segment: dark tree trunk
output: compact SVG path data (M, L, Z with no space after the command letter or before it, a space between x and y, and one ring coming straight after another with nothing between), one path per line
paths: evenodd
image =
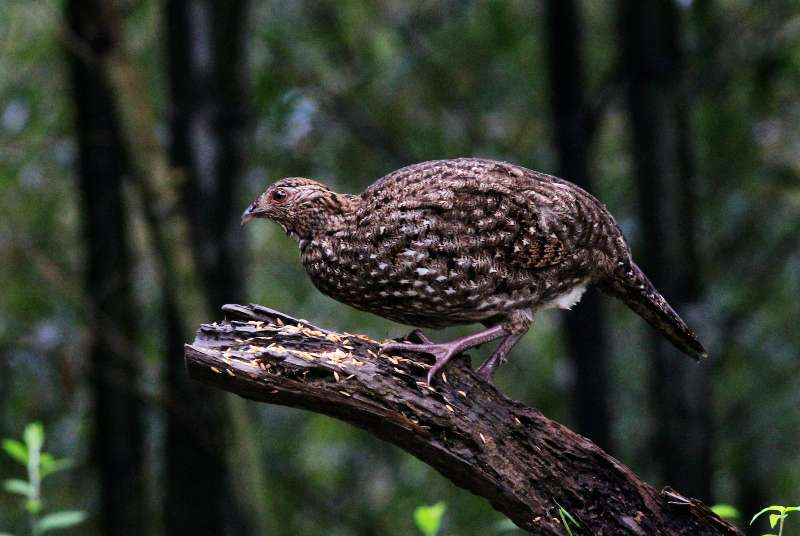
M698 98L705 101L704 106L713 108L723 115L733 113L728 101L735 92L732 86L739 82L736 75L741 73L740 69L730 67L731 58L724 52L725 35L729 33L719 3L712 0L694 0L689 12L694 26L695 52L691 60L691 68L703 77L695 76ZM753 432L743 434L739 428L729 431L737 440L728 446L728 471L734 476L739 491L735 503L741 512L757 512L772 500L772 486L760 465L752 462L765 451ZM747 308L737 308L719 322L718 338L721 342L711 374L722 373L724 367L742 358L737 352L738 339L745 330L750 312L759 308L751 302ZM705 162L704 173L710 177L731 173L731 166L738 165L738 160L728 158L729 150L720 140L728 141L728 137L716 135L708 138L712 156ZM770 259L770 263L761 263L762 270L748 271L748 280L740 283L740 288L757 288L762 282L771 280L776 276L765 272L785 266L781 252L782 247L771 251L760 251L760 259ZM761 410L743 399L739 405L724 416L728 422L750 423L758 419L753 413ZM742 233L733 233L736 237L736 247L721 246L716 253L721 259L739 248ZM743 228L756 225L759 216L754 212ZM760 64L746 66L745 71L763 71ZM759 91L752 93L760 98L767 99L768 92ZM788 250L796 248L796 237ZM721 103L720 95L729 95ZM743 424L748 431L751 425Z
M140 535L146 518L144 506L142 404L137 392L140 372L133 349L137 347L136 301L132 289L131 258L123 198L123 177L126 171L126 163L112 91L99 62L93 60L104 56L114 47L116 38L105 25L101 16L102 9L98 0L70 0L66 6L67 24L84 52L80 57L71 48L71 72L79 153L77 185L82 199L83 232L86 246L86 287L91 309L89 317L90 348L95 424L92 460L96 461L99 471L101 500L100 507L102 533L108 535Z
M639 202L641 214L643 253L641 265L668 300L682 313L696 300L699 290L698 265L694 247L694 213L691 201L693 173L689 113L682 86L683 65L680 42L680 14L675 3L667 0L622 0L621 20L625 66L627 70L627 92L634 161L639 183ZM711 443L705 367L692 364L653 331L649 337L653 355L651 386L650 390L654 417L653 450L664 481L694 496L709 500L711 475Z
M223 303L243 296L241 265L233 256L241 250L236 193L242 169L241 135L243 95L242 68L246 63L243 50L244 24L247 2L238 1L222 3L203 0L171 0L166 3L165 12L171 112L170 164L183 177L182 203L189 222L190 236L205 303L214 310ZM167 387L174 405L167 418L167 467L166 526L170 534L241 534L253 532L234 496L227 459L231 450L231 425L223 395L188 380L183 364L176 357L187 335L186 322L169 296L165 296L166 332Z
M573 0L547 0L548 52L552 116L555 129L555 143L558 155L558 175L592 191L588 164L590 139L587 131L588 111L584 88L584 77L580 49L581 39L578 7ZM611 448L610 417L607 375L608 351L604 317L598 293L591 290L576 307L574 312L565 316L569 351L575 372L572 398L578 431L606 449Z
M246 64L244 49L245 24L248 2L241 0L221 3L204 0L170 0L166 5L171 117L171 138L170 157L172 166L185 175L183 202L189 218L192 243L209 308L215 310L233 298L243 296L241 265L234 256L243 249L239 220L242 210L237 197L243 166L242 134L245 120L244 68Z

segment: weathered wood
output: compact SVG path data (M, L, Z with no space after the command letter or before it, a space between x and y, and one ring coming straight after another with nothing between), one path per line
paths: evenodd
M367 337L325 330L262 306L225 305L228 321L202 325L193 344L184 347L190 376L253 400L302 408L339 418L398 446L426 462L456 484L484 498L521 527L535 534L564 535L558 512L561 505L581 522L583 533L597 535L736 535L741 533L711 512L705 505L666 488L660 492L642 481L629 469L588 440L544 416L539 411L509 399L474 374L465 359L453 361L434 386L426 385L425 376L429 365L421 355L380 355L378 342Z

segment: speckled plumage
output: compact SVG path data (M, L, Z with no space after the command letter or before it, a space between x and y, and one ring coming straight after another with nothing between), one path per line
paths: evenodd
M567 308L577 301L586 285L596 284L624 301L684 351L694 356L704 353L699 342L633 262L628 247L613 217L596 198L568 181L500 161L466 158L418 163L388 174L359 195L337 194L318 182L300 178L283 179L270 187L243 215L243 222L258 216L273 219L299 241L303 265L316 286L324 293L344 303L405 324L434 328L478 322L498 328L497 337L519 336L526 331L536 311L552 307ZM276 201L276 191L286 197ZM416 350L427 351L422 343Z

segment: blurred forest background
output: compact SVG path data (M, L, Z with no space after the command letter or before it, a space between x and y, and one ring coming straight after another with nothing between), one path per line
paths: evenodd
M710 502L736 505L745 520L768 504L798 504L800 492L800 2L794 0L438 1L106 0L0 0L0 437L20 436L27 422L44 421L49 451L75 459L75 468L52 477L44 489L48 507L85 509L90 517L75 534L414 535L414 507L445 500L444 534L496 534L500 515L414 458L358 430L319 415L243 401L187 380L181 350L200 322L221 319L220 304L231 302L259 302L327 327L379 337L399 336L409 329L348 308L316 292L302 270L296 246L273 224L237 225L240 213L268 184L283 176L309 176L356 193L384 174L411 162L459 156L493 157L562 176L588 188L615 213L645 271L700 335L712 358L698 366L661 342L641 319L618 303L592 291L572 313L544 313L496 379L501 390L590 437L649 481ZM28 533L19 497L0 491L0 529ZM21 477L20 467L0 452L0 478Z

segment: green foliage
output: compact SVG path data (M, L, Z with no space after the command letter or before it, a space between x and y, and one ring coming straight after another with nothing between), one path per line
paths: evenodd
M763 509L754 515L750 522L751 526L759 517L768 512L772 512L768 517L770 528L774 528L778 526L778 533L766 533L761 536L783 536L784 524L786 519L791 512L800 511L800 506L789 507L777 505L772 505Z
M248 30L249 99L240 110L253 127L245 156L246 182L238 189L240 211L271 181L281 176L312 175L348 192L360 191L377 177L401 165L429 158L476 155L503 158L548 172L556 171L545 48L546 29L545 2L326 2L253 1ZM691 108L689 150L697 156L691 188L698 212L696 264L707 296L691 307L700 319L691 326L715 336L708 419L716 430L713 448L714 493L749 513L759 508L733 501L735 497L788 496L800 488L800 434L775 435L775 431L800 429L797 401L800 302L796 236L799 218L800 74L796 2L739 0L728 2L681 2ZM20 427L20 416L36 412L68 433L57 439L48 427L47 445L54 450L54 439L87 449L77 430L85 430L92 409L84 399L91 375L77 373L87 367L85 345L91 327L80 285L86 250L75 170L74 96L69 89L64 38L62 0L0 1L0 281L0 354L5 363L0 376L1 437ZM447 501L447 532L475 536L513 528L506 520L502 528L488 502L464 492L416 459L338 421L285 407L252 407L270 440L253 444L266 465L270 534L338 535L365 532L396 534L416 533L411 512L431 496ZM583 2L581 36L588 98L596 104L611 102L609 113L597 118L599 139L592 154L594 193L610 207L640 253L636 192L618 78L619 22L611 2ZM315 290L299 266L296 247L276 225L247 229L247 299L308 317L321 325L377 336L399 336L408 329L334 303ZM603 300L614 350L610 378L615 386L615 454L642 474L656 474L645 453L655 426L647 411L650 365L636 341L650 328L612 300ZM573 424L568 390L577 377L565 354L558 312L538 314L537 324L497 377L502 391L569 425ZM127 19L138 64L151 73L146 90L165 126L174 105L167 97L159 2L128 2L152 15ZM142 303L142 382L136 386L155 394L161 374L160 289L154 283L152 253L140 246L136 263L137 301ZM28 498L0 483L0 528L10 528L12 515ZM21 439L0 441L2 472L18 462L27 466L27 448ZM76 489L97 490L94 471L76 473ZM135 202L128 208L132 223L140 220ZM131 226L139 241L147 241L139 224ZM45 455L41 455L41 478L49 475ZM77 500L73 490L63 498L69 508ZM783 530L791 534L796 513ZM164 409L154 405L149 419Z
M30 497L34 494L34 490L30 483L26 481L21 480L17 479L7 479L3 481L3 489L8 492L18 494L26 497Z
M741 517L740 511L733 506L729 504L724 504L720 503L722 504L717 504L711 507L711 510L723 519L729 521L734 522L738 521Z
M441 501L432 505L426 506L420 506L415 509L414 514L415 525L424 536L436 536L440 529L443 516L446 510L446 504Z
M507 518L498 521L494 524L492 528L492 532L496 534L504 534L510 532L515 532L519 533L521 530L514 522Z
M8 438L3 440L2 447L5 452L16 461L24 465L27 464L28 460L27 449L23 443L15 439Z
M36 524L35 534L42 534L48 531L69 528L75 526L83 522L87 516L85 512L72 510L73 511L62 511L50 513L42 517Z
M559 508L559 515L561 522L569 536L573 536L572 527L580 528L580 524L574 516L556 501Z
M35 422L26 426L23 435L24 443L17 440L8 438L3 440L2 448L13 460L24 466L27 472L27 480L12 478L3 480L2 485L6 492L24 497L24 507L31 521L31 535L38 536L53 531L73 527L83 522L87 516L86 512L76 510L60 511L44 514L44 502L42 498L42 481L46 477L71 466L69 459L57 459L52 455L42 451L45 439L44 427L41 423ZM8 533L0 533L0 536L14 536Z

